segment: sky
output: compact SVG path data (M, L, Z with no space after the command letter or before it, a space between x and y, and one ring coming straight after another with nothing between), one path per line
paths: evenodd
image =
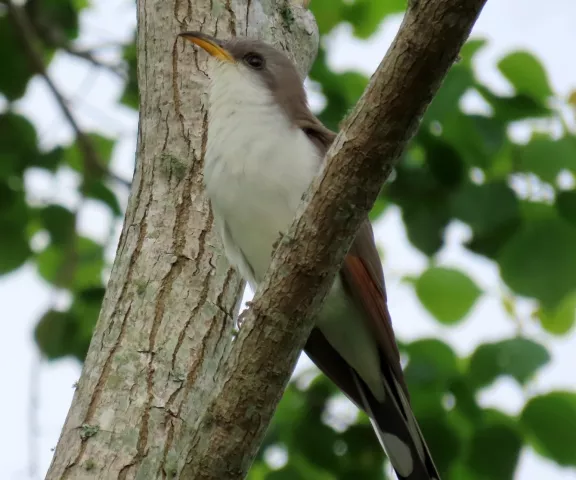
M69 300L67 295L53 292L38 277L32 266L25 266L14 273L0 278L0 300L4 332L0 340L0 411L2 428L0 434L0 477L4 479L31 480L42 478L48 467L80 372L79 362L68 359L47 363L40 360L32 335L37 319L52 305L65 306ZM465 251L460 245L470 233L466 226L456 223L448 229L446 246L439 255L439 264L463 269L487 292L476 305L467 320L456 328L445 328L433 320L421 307L411 287L400 281L404 275L417 274L426 266L426 258L408 244L398 210L392 208L376 226L377 240L383 248L390 308L398 337L405 341L433 335L444 339L461 355L469 354L478 343L509 337L516 332L516 325L504 315L498 299L499 279L497 266ZM473 30L472 38L487 38L488 46L478 54L475 66L481 79L503 93L509 93L509 87L495 67L498 58L513 50L526 49L537 55L546 67L555 92L565 99L576 86L576 62L570 61L576 40L576 3L572 0L490 0ZM71 103L83 129L94 129L119 139L113 158L113 171L127 179L132 175L136 137L137 113L116 104L122 90L122 82L114 75L98 71L75 58L61 54L52 63L48 72ZM517 413L528 395L558 389L576 389L572 366L576 363L576 334L554 340L527 323L526 332L548 347L554 360L524 392L513 381L502 379L481 394L482 405L493 405L512 414ZM356 68L370 75L376 68L399 26L399 16L385 21L377 34L367 42L352 38L348 26L338 27L327 40L330 65L337 70ZM134 2L130 0L92 0L91 7L81 17L80 48L107 45L130 40L135 23ZM34 79L17 108L35 123L44 147L70 143L73 134L40 78ZM32 200L60 202L70 207L78 206L78 198L73 193L78 178L64 172L53 179L42 171L32 171L26 177ZM527 450L523 455L516 478L520 480L576 480L576 470L563 469ZM112 225L106 210L90 201L81 205L79 227L82 233L104 242L111 227L119 234L119 225ZM114 48L104 48L102 57L113 62L118 56ZM311 93L311 104L319 104L317 96ZM114 241L108 257L113 258L115 245ZM37 246L46 240L38 237Z

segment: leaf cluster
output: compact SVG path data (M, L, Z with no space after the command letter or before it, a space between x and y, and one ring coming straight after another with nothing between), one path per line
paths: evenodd
M81 139L76 138L70 145L61 145L49 150L43 148L40 136L32 122L18 111L17 101L23 97L31 80L42 76L23 38L35 38L33 47L47 67L58 50L71 51L79 30L79 14L88 4L80 0L30 0L22 7L16 7L25 23L16 21L12 9L1 9L0 14L0 61L6 74L0 75L0 97L5 105L0 111L0 236L0 274L7 275L28 263L34 265L39 276L56 292L66 291L73 297L68 309L49 308L39 320L35 332L35 339L42 353L51 360L70 354L83 361L97 319L104 293L105 245L79 234L77 222L79 208L71 208L47 198L38 198L29 186L28 174L42 172L43 176L53 182L62 171L75 172L79 181L76 196L80 198L80 206L91 200L103 205L113 217L119 218L123 212L116 194L112 187L104 169L96 169L86 161ZM96 132L86 135L103 167L107 167L112 155L115 141Z

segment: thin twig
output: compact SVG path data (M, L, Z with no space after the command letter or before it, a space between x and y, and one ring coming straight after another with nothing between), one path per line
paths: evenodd
M59 45L56 47L63 50L67 53L78 58L85 60L93 65L106 70L114 74L123 80L127 79L126 73L121 66L117 65L110 64L98 59L89 51L77 50L65 45Z
M48 74L41 56L35 46L40 41L32 24L29 20L25 12L19 7L13 4L11 0L6 2L10 17L11 17L22 42L25 51L31 63L34 70L43 77L48 87L52 93L66 118L76 134L79 146L83 155L86 174L105 175L111 179L129 188L132 183L121 178L106 169L98 155L90 138L80 127L66 100L60 92Z
M72 47L63 33L59 30L43 26L43 28L36 28L35 33L44 43L50 47L63 50L69 54L82 59L100 68L105 69L125 80L127 76L121 65L115 65L107 63L98 59L95 52L101 49L110 47L121 48L124 46L118 43L112 44L103 44L100 48L78 49ZM34 22L30 21L32 27Z

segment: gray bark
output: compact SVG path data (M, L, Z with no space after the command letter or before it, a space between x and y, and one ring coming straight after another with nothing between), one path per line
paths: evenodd
M206 421L206 413L221 391L216 386L217 373L231 352L233 319L244 284L226 262L218 239L212 231L213 218L203 191L201 171L206 139L207 113L204 105L205 63L191 47L184 50L182 40L176 41L177 32L199 29L222 38L237 35L259 36L291 52L303 73L308 70L316 52L318 35L311 14L297 5L286 4L280 9L273 0L173 0L138 0L138 64L140 95L140 122L135 174L127 213L104 303L78 386L47 476L48 479L133 479L182 478L185 462L205 462L209 445L217 438L199 435L199 425Z

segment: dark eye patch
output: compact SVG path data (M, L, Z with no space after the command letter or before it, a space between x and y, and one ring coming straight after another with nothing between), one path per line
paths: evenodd
M265 61L262 55L254 52L250 52L245 55L243 59L246 64L250 67L254 69L259 70L263 69L265 65Z

